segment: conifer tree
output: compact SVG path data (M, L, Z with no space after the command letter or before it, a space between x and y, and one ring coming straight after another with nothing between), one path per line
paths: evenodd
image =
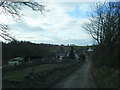
M75 56L74 49L75 48L71 47L71 50L69 54L69 59L75 59Z

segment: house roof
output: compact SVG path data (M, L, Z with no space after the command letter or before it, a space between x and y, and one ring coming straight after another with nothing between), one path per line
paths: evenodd
M17 57L10 60L12 61L17 60L15 61L20 61L24 59L23 57Z

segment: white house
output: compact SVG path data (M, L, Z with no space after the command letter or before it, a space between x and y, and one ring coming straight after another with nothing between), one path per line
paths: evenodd
M10 59L8 62L8 64L9 66L20 65L24 59L23 57L15 57L17 58Z
M89 47L88 52L92 52L93 50L94 49L90 48Z

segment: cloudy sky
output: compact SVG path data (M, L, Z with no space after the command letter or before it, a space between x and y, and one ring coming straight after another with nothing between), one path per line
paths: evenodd
M10 17L8 17L0 16L0 18L2 21L10 26L11 30L10 32L12 36L19 40L24 40L33 42L38 43L58 44L63 44L68 45L66 44L84 45L89 45L93 44L94 41L93 40L89 34L88 32L87 32L82 28L89 18L89 13L91 13L94 11L91 9L91 5L94 3L92 2L48 2L43 4L45 4L45 9L50 11L43 11L44 15L39 12L32 11L30 8L24 7L22 11L21 12L23 15L22 20L18 21L19 22L12 21Z

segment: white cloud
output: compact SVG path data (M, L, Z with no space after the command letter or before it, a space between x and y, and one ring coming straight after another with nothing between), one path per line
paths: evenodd
M94 3L86 2L82 2L82 3L79 8L81 12L87 12L85 13L93 11L91 7L93 4Z
M2 8L0 6L0 23L6 24L10 24L9 23L14 21L12 17L7 15L4 13Z
M24 15L23 20L25 21L23 22L17 23L13 23L11 27L12 30L11 31L12 35L16 37L19 40L29 40L33 42L42 43L46 43L63 44L69 44L71 43L79 45L84 45L92 43L91 41L92 39L89 34L85 31L83 30L82 26L84 25L83 23L88 21L88 19L87 18L82 19L74 18L68 15L67 12L71 12L76 5L74 5L77 3L65 3L49 2L46 7L46 9L51 10L48 12L44 12L44 14L43 16L40 12L36 12L31 10L27 8L24 8L22 11L22 12ZM85 3L84 4L79 3L79 7L79 9L83 9L81 8L86 6ZM86 7L86 10L82 10L82 12L84 12L88 11ZM80 40L80 44L79 42Z
M106 2L104 1L112 2L116 2L120 1L120 0L45 0L43 1L50 2Z

